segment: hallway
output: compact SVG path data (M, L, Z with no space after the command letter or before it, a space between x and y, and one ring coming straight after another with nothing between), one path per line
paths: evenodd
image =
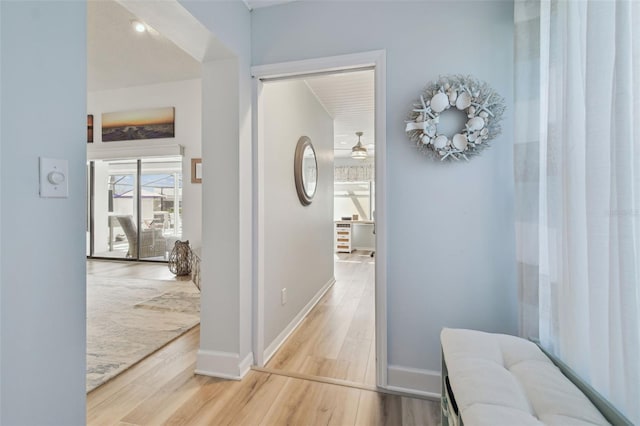
M375 292L375 258L367 251L356 251L352 253L335 253L335 283L266 365L266 371L273 371L279 374L292 374L304 376L313 376L348 381L355 385L369 385L364 388L375 388Z

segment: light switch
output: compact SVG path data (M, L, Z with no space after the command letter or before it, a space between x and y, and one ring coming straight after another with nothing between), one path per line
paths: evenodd
M40 198L68 198L68 160L60 159L52 159L40 157Z

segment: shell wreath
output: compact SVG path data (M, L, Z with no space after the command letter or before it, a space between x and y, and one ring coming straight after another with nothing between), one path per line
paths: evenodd
M411 140L415 142L420 151L440 160L467 160L489 146L489 141L501 133L500 121L505 108L503 98L499 95L487 84L467 76L454 75L441 77L436 82L430 82L420 96L420 103L414 104L414 108L409 115L405 130ZM464 127L454 134L450 139L445 135L438 132L439 115L450 108L455 108L465 113L467 120Z

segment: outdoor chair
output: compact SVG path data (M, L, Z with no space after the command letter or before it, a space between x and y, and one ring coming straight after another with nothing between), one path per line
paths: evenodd
M166 254L166 240L162 233L162 229L155 229L142 229L140 233L140 258L145 258L162 256L163 258ZM128 240L129 248L126 257L131 258L136 257L137 253L137 228L131 215L117 215L116 217Z

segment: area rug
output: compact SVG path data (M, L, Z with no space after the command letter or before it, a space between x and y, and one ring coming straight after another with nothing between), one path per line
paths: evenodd
M89 392L114 377L174 339L183 334L198 324L200 319L200 306L199 291L191 281L171 281L105 277L96 275L87 275L87 375L86 388Z
M167 292L143 302L136 304L134 308L143 308L163 311L180 312L184 312L186 313L199 311L200 297L200 293L190 293L179 291L181 292Z

